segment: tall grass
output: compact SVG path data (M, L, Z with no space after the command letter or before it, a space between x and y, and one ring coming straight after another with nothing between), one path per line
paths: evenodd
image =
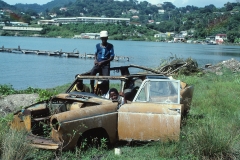
M190 114L186 120L187 124L183 127L182 132L183 137L180 143L186 148L186 154L192 154L201 159L236 159L240 158L239 154L240 146L240 118L239 114L240 98L240 87L239 82L237 76L228 70L223 70L223 76L218 76L210 73L201 77L182 77L187 81L191 81L195 82L195 87L194 96L190 112Z
M0 146L1 159L4 160L21 160L26 158L31 149L30 145L28 145L28 140L26 139L26 135L27 135L25 131L20 131L12 130L9 125L13 117L12 114L10 114L4 117L1 117L0 122L0 142L1 148Z
M1 151L3 152L1 158L5 160L20 160L27 159L28 156L32 149L30 145L29 146L29 142L26 137L26 132L22 131L20 131L9 129L7 133L6 134L5 138L3 139L2 146L3 150Z
M9 130L9 123L12 119L12 116L8 115L4 117L1 117L0 120L0 151L1 155L3 152L3 148L2 145L3 147L3 142L5 138L7 133Z

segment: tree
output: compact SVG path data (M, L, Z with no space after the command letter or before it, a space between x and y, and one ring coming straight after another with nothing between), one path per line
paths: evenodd
M239 38L240 38L240 33L237 31L228 31L227 33L227 37L229 42L234 43L235 40Z
M177 7L170 2L163 2L163 6L162 6L164 10L168 10L166 11L171 10L172 10L176 8Z
M228 2L226 5L225 3L226 11L230 11L234 8L233 7L232 3Z
M22 16L20 20L25 23L26 23L30 24L31 20L32 20L30 16L25 14L25 15Z
M10 13L10 21L19 21L21 17L17 14L15 13Z

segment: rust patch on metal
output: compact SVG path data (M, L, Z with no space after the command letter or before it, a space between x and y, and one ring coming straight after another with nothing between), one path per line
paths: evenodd
M140 103L133 103L128 105L123 105L120 109L118 115L118 127L119 139L128 141L135 140L145 141L154 140L160 140L164 141L169 140L179 140L180 129L181 115L180 111L181 109L181 105L176 105L154 104L143 105Z

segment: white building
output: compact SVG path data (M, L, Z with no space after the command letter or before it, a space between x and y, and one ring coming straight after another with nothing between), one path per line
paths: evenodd
M158 11L159 14L164 14L165 11L161 9L159 10Z
M215 39L216 43L221 44L225 41L224 40L226 41L227 39L227 35L225 34L217 34L215 37Z
M181 31L180 34L184 37L186 37L188 34L188 32L186 31Z
M35 31L39 32L42 31L43 28L35 27L17 27L7 26L3 26L3 30L19 31Z
M166 33L158 33L160 34L155 34L154 37L156 38L165 39L166 41L167 35Z
M63 24L78 23L96 23L94 24L101 23L116 23L114 24L125 22L128 26L130 23L130 18L112 18L96 17L72 17L70 18L55 18L51 20L45 21L47 20L40 20L39 19L38 24L48 24L59 23L57 24L61 23Z

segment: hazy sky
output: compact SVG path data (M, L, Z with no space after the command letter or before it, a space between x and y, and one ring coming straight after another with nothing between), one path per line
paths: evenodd
M156 4L164 2L171 2L177 7L185 7L187 5L191 5L199 7L204 7L204 6L212 4L216 6L217 7L222 7L228 2L236 2L240 0L138 0L139 2L142 1L147 1L153 4ZM41 5L51 1L53 0L2 0L9 4L13 5L17 3L30 4L37 3Z

